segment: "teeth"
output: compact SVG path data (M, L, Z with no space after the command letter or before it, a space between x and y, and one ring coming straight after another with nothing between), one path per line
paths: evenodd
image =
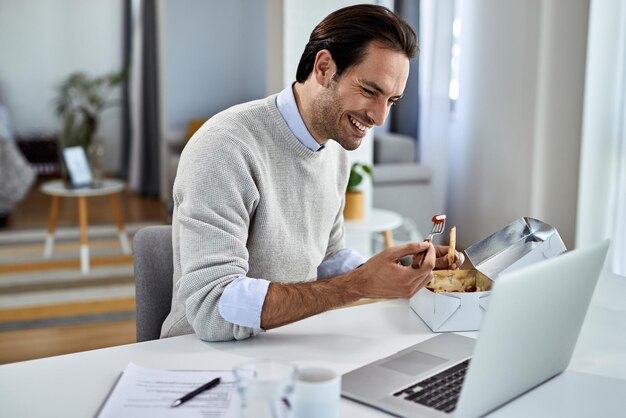
M349 119L357 128L363 132L365 132L369 129L368 127L363 125L356 120L351 117L349 117Z

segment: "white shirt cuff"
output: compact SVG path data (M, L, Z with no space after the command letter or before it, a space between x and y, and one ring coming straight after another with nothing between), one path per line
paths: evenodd
M218 305L219 312L223 319L229 322L242 326L253 328L260 328L261 316L262 307L267 293L270 282L264 279L256 279L243 276L240 276L226 286L220 298Z
M336 276L346 273L353 270L367 261L365 257L353 249L346 248L336 253L321 263L317 270L317 276L318 280Z

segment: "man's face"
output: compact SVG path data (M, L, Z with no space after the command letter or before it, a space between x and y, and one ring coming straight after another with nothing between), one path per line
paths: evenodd
M392 105L402 96L409 73L409 60L403 53L387 49L374 45L369 45L364 59L360 64L350 67L339 77L334 77L325 89L314 98L312 109L311 131L315 138L324 142L328 139L335 139L346 151L358 148L363 138L371 127L383 124Z

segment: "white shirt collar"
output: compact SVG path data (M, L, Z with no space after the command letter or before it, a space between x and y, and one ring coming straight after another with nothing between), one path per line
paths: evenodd
M299 112L293 91L293 83L280 92L276 100L277 108L295 137L306 147L313 151L320 151L325 148L325 145L320 145L313 137L308 130Z

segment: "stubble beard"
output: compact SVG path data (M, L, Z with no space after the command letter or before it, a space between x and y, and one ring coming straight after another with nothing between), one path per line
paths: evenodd
M356 150L360 145L363 139L346 132L342 124L342 117L344 113L341 99L337 91L336 81L333 80L327 90L317 96L314 100L312 106L312 117L311 121L314 132L318 132L325 139L332 139L339 143L342 147L348 151Z

